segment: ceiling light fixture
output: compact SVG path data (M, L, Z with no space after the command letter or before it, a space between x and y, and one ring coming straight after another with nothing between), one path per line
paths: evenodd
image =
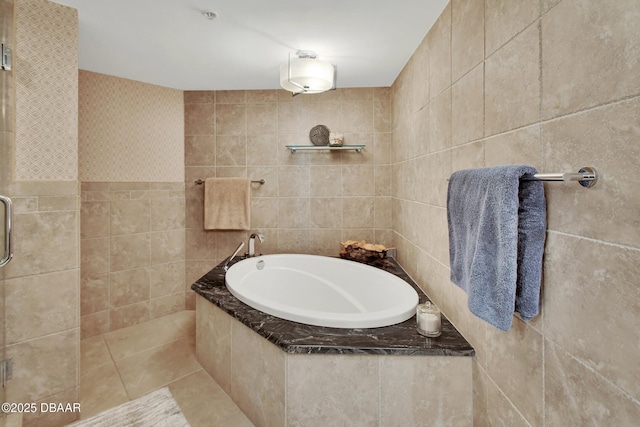
M335 66L327 61L322 61L317 58L317 53L310 51L297 51L296 58L292 58L290 52L288 61L280 65L280 85L286 90L292 92L293 96L300 94L309 94L320 93L335 88Z
M206 11L206 10L201 13L207 18L207 19L212 20L216 19L218 15L217 14L217 13L210 11Z

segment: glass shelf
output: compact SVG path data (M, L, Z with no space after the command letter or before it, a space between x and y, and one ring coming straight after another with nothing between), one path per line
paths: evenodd
M324 146L306 145L287 145L286 148L290 150L293 154L298 150L329 151L350 150L354 150L359 153L365 147L364 143L359 145L352 145L332 146L328 145Z

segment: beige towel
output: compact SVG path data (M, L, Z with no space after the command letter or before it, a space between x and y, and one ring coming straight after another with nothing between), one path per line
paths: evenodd
M250 189L251 180L248 178L207 178L205 182L204 213L204 226L205 230L250 230Z

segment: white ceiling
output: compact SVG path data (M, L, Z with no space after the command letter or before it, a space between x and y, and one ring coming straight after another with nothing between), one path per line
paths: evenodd
M183 90L279 89L279 64L286 61L289 54L301 50L316 51L320 59L331 61L337 68L337 87L367 87L390 86L449 0L122 0L52 0L57 3L70 6L79 10L80 32L79 64L82 69ZM204 10L217 12L218 18L212 21L201 15Z

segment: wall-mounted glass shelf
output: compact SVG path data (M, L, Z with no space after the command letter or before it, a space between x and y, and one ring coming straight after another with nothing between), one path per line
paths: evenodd
M327 151L350 150L354 150L359 153L365 147L364 143L359 145L351 145L333 146L325 145L327 146L304 145L287 145L286 148L290 150L292 154L299 150L319 151L323 150Z

